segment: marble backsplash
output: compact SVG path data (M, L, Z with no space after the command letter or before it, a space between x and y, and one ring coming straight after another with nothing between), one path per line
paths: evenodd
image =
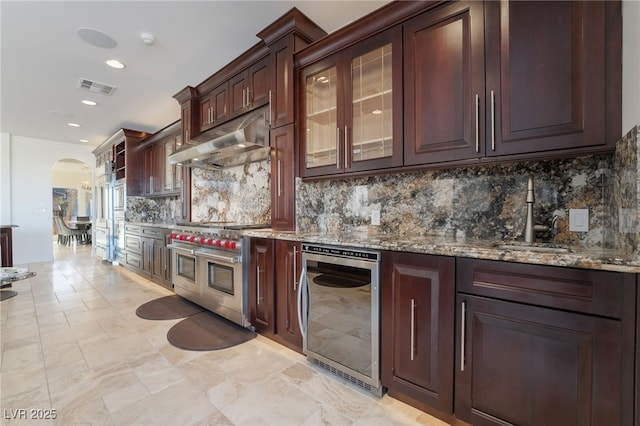
M640 245L640 231L638 227L640 220L640 165L639 161L640 155L640 125L635 127L618 142L613 159L612 190L607 195L607 203L610 208L609 215L611 223L608 229L611 235L607 238L613 242L613 247L625 252L625 254L639 256L638 249Z
M262 161L216 170L201 169L197 168L192 169L192 184L191 188L192 206L192 221L228 221L244 223L250 223L271 224L271 216L270 161Z
M618 150L615 154L592 155L573 159L480 166L439 170L431 170L358 178L305 182L298 178L296 182L297 231L335 234L365 231L369 233L421 236L433 235L463 239L514 240L522 239L526 220L526 193L528 176L533 175L535 192L534 223L546 226L548 230L537 233L537 241L584 247L616 248L635 251L638 239L636 226L621 238L618 216L621 207L632 209L637 221L638 204L637 159L637 132L637 127L627 135L627 144L635 149ZM571 232L569 229L569 209L589 209L589 232ZM380 211L380 226L371 226L371 213ZM615 182L624 193L615 198Z
M182 220L182 201L180 197L175 196L171 197L159 197L155 198L137 197L127 197L127 206L125 214L125 220L129 222L148 223L171 223Z

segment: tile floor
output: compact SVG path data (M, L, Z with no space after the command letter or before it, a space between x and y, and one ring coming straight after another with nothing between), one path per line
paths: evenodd
M111 266L92 256L90 246L65 247L54 244L54 261L27 265L38 274L35 278L14 283L13 289L20 294L1 303L1 424L69 425L74 424L118 425L372 425L446 425L443 422L387 396L377 399L347 385L308 363L304 357L260 336L247 343L220 351L196 352L177 349L166 342L166 333L177 321L152 321L138 318L134 311L142 303L171 293L165 289L117 266Z

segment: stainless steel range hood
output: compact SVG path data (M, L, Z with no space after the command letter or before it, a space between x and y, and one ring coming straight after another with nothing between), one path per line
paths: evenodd
M246 114L200 134L192 139L203 143L187 148L170 155L168 159L169 164L180 164L186 167L195 167L219 169L268 159L270 151L266 118L267 106Z

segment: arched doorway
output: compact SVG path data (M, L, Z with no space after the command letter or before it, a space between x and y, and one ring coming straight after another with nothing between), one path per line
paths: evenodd
M52 167L52 216L61 217L65 223L74 225L77 221L89 220L92 216L93 205L92 194L92 184L93 178L91 168L84 162L71 158L65 158L55 162ZM54 219L52 223L52 230L55 241L60 242Z

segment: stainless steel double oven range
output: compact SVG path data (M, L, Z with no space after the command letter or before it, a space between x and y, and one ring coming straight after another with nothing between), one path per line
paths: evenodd
M248 287L246 271L249 245L243 241L242 230L247 229L265 228L269 225L225 223L179 223L170 235L171 242L168 246L172 251L172 283L177 294L211 311L244 327L250 326L248 315Z

